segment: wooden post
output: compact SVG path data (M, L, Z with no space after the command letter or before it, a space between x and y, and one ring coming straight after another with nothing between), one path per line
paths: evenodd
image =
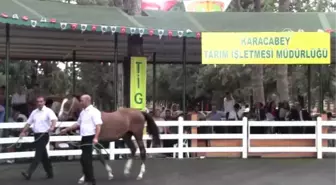
M191 139L191 147L198 147L198 141L197 139L193 139L192 141ZM192 121L197 121L198 119L198 117L196 113L192 113L191 118ZM193 126L192 128L191 126L191 134L197 134L197 127ZM191 153L193 154L190 156L195 157L199 156L197 154L197 153Z

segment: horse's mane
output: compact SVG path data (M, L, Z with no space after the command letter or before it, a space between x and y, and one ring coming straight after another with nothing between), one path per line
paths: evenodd
M72 97L76 98L79 102L80 100L81 95L77 94L73 94L75 95L72 95Z
M60 104L60 108L58 112L60 113L64 111L64 105L67 101L68 100L73 100L74 97L76 101L77 99L76 106L77 104L76 109L78 105L79 106L80 99L80 95L76 95L72 94L73 95L67 94L63 100L62 104L61 102ZM77 118L79 115L81 110L79 107L78 110L76 110L73 112ZM73 101L72 103L74 103Z
M73 98L76 98L77 101L81 101L80 100L81 95L77 94L68 94L64 97L70 100Z
M52 103L51 109L52 109L57 115L60 110L61 104L61 103L56 101Z

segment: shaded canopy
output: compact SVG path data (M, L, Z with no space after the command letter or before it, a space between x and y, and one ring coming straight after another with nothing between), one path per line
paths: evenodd
M201 63L201 55L200 32L208 31L217 32L269 32L290 30L295 31L301 30L314 32L320 29L325 29L326 26L334 30L336 29L336 13L227 13L223 12L201 13L145 11L142 16L129 16L121 10L115 7L83 6L54 2L49 2L34 0L10 0L1 2L0 13L2 13L0 17L0 58L5 58L5 24L10 23L11 59L68 60L72 60L72 53L75 49L77 61L112 61L114 57L114 37L112 33L119 33L118 42L118 58L121 62L127 54L127 34L139 34L144 38L143 49L150 62L155 51L157 62L166 63L182 62L182 37L187 37L187 63Z

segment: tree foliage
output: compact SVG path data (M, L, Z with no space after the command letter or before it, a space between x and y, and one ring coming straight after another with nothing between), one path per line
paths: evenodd
M232 92L237 100L248 102L252 94L253 86L252 66L248 65L187 65L187 85L186 87L189 100L201 97L212 100L214 102L219 102L226 91ZM44 63L41 61L16 61L11 63L10 70L10 84L31 84L37 81L51 93L58 94L63 94L71 92L71 85L72 75L70 61L65 70L59 70L56 63ZM77 91L93 94L97 102L108 102L107 104L113 104L113 65L105 64L101 64L97 62L91 63L80 63L76 66L77 70ZM182 70L182 65L166 65L157 65L157 99L179 102L182 98L183 81ZM325 66L322 75L318 66L312 66L312 98L317 101L321 87L325 95L331 98L335 98L335 88L336 84L335 65ZM290 65L288 68L289 94L291 100L295 100L298 94L306 96L308 84L307 79L307 66L303 65ZM335 7L335 3L327 0L295 0L289 1L289 11L294 12L323 11L333 11ZM263 65L263 83L266 98L277 92L276 85L276 66L272 65ZM76 0L77 6L99 5L104 6L116 6L125 9L130 6L131 0ZM238 10L248 12L253 10L255 5L253 0L233 0L228 11L234 11ZM279 7L279 0L261 0L261 5L262 11L277 12ZM152 66L148 64L147 83L147 91L148 99L152 98L153 81ZM0 83L4 82L4 75L0 75ZM0 66L0 71L4 73L3 62ZM322 79L322 85L319 80L320 76ZM67 0L63 1L67 3L71 2Z

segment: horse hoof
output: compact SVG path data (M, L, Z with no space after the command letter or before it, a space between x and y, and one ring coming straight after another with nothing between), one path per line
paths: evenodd
M124 172L124 176L129 177L130 176L130 172Z
M111 174L108 176L108 180L112 180L114 178L113 174Z
M83 184L84 182L84 180L80 180L79 179L78 184Z
M142 180L143 178L144 177L139 177L139 176L135 179L138 180Z

